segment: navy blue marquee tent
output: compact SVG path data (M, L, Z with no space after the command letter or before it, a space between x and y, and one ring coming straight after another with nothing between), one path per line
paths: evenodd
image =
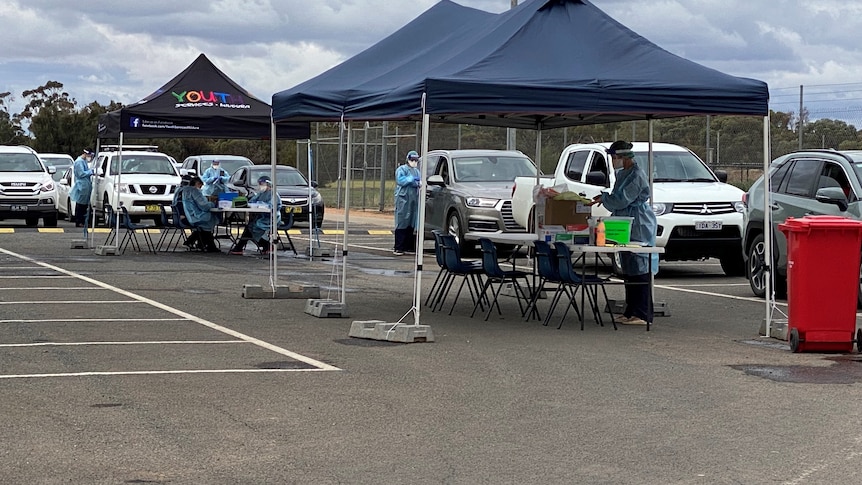
M422 120L422 156L427 155L429 122L458 123L542 130L570 126L700 115L747 115L764 117L764 171L768 165L768 86L762 81L732 76L676 56L645 39L604 13L586 0L530 0L502 14L490 14L442 0L407 25L356 56L310 80L272 96L273 122L328 121ZM417 256L412 312L419 325L422 260ZM420 197L419 227L424 227L424 197ZM350 177L351 153L348 149L346 174ZM418 247L423 247L424 231L418 231ZM344 201L349 209L349 190ZM345 212L345 235L349 214Z
M625 27L585 0L530 0L502 14L492 14L460 6L448 0L443 0L409 24L358 55L308 81L272 96L273 118L276 122L348 120L421 120L423 94L426 98L425 111L433 122L447 122L537 129L642 119L699 115L768 115L768 88L764 82L724 74L670 53Z

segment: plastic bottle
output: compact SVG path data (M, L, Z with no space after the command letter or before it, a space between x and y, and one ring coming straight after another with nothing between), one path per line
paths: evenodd
M596 246L606 246L606 237L605 226L604 221L600 220L596 226L596 243L595 241Z

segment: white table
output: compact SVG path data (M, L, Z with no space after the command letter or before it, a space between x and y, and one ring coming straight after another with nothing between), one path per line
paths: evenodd
M586 273L587 256L591 254L595 256L602 254L607 254L611 255L622 252L628 252L642 254L663 254L665 251L663 247L642 246L636 245L612 246L576 245L568 244L573 254L580 255L582 266L582 274ZM533 247L533 242L539 237L533 233L495 233L469 232L464 235L465 239L474 240L485 238L495 243L508 244L518 246ZM653 279L650 277L650 293L653 293ZM652 322L650 318L645 329L648 331ZM583 308L584 296L582 292L581 297L581 308ZM652 261L650 257L650 274ZM582 313L582 320L585 315Z
M239 234L235 239L233 236L233 230L232 223L236 223L241 235L240 227L246 224L248 216L251 214L267 214L271 213L271 209L266 207L235 207L223 208L215 207L210 209L210 212L220 214L227 214L227 216L222 218L222 224L225 228L228 237L234 245L240 236ZM232 214L244 214L244 219L242 222L238 221L231 221L229 217ZM218 237L222 238L225 236L220 236Z
M590 253L597 257L600 254L612 254L624 252L643 254L662 254L665 252L663 247L644 246L635 245L617 246L572 245L570 247L574 253L582 253L580 258L582 262L582 274L586 274L587 257ZM649 261L649 268L650 280L649 284L650 300L653 300L652 258L650 256ZM646 330L649 331L652 321L652 317L647 320ZM583 308L584 300L584 296L582 292L581 297L581 308Z

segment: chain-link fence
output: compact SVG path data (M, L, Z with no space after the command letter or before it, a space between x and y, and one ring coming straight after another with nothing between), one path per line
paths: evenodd
M770 144L771 158L802 148L862 149L862 141L855 127L862 119L862 99L862 84L771 89ZM761 175L763 162L763 117L700 116L658 120L654 122L654 141L677 144L690 148L714 169L728 172L728 182L745 189ZM393 204L394 172L409 150L420 150L421 123L413 122L351 123L352 166L350 177L351 208L384 211L391 210ZM613 141L617 139L648 140L648 122L636 121L541 131L541 154L536 153L536 130L516 130L512 146L539 162L543 173L553 173L560 153L567 144ZM347 180L346 167L347 133L336 123L315 123L312 129L311 151L313 164L312 179L317 181L328 206L342 208ZM432 124L429 131L429 149L507 149L507 129L468 125ZM308 171L308 145L300 142L297 146L297 165L304 173Z

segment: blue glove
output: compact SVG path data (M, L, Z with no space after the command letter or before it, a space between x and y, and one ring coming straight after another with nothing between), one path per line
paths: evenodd
M414 182L421 182L421 177L419 176L414 176L413 178Z

